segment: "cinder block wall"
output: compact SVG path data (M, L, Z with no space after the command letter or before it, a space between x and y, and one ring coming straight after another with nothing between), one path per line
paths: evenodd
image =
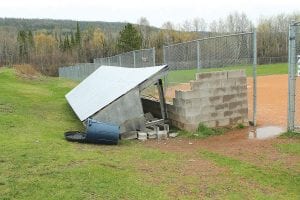
M200 122L210 127L232 126L239 123L243 123L244 124L248 122L248 113L247 90L247 82L246 75L244 70L240 70L238 71L229 71L217 72L201 73L196 75L196 80L190 81L191 87L191 91L176 91L175 97L173 100L173 105L167 105L168 112L168 116L172 125L185 130L193 131L197 129Z

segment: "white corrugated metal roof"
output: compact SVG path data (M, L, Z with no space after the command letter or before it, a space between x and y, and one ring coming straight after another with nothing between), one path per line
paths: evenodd
M86 119L106 106L118 98L137 86L163 69L167 67L166 65L162 66L158 66L141 68L129 68L109 66L102 66L95 71L91 74L65 96L68 102L71 106L74 111L81 121Z

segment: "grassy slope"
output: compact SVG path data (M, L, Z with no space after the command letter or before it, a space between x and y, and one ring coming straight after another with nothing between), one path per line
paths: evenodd
M280 63L278 64L262 65L258 65L257 68L257 75L259 76L275 74L287 74L288 72L288 68L287 63ZM197 73L197 69L193 69L191 70L183 70L173 71L169 72L168 78L168 82L173 83L182 83L187 82L190 80L194 80L195 78L195 73ZM214 68L206 69L202 69L198 72L220 71L226 70L230 70L245 69L246 71L247 76L252 76L252 66L234 66L234 67Z
M295 176L295 171L282 171L278 165L276 170L270 171L239 161L235 161L231 158L205 151L200 151L200 154L168 153L156 149L148 148L137 142L123 142L117 146L107 146L69 143L63 139L63 131L83 129L82 125L68 106L63 95L75 85L73 83L53 78L43 78L39 80L27 80L20 78L16 78L12 70L0 69L0 155L0 199L170 199L196 199L203 198L226 199L248 199L259 198L294 199L299 193L300 182L299 175ZM185 163L189 164L190 157L197 159L206 159L212 166L216 165L226 169L212 176L198 175L185 173ZM288 152L299 153L299 147L290 146ZM277 185L280 180L285 178L283 184ZM250 174L254 172L254 179ZM263 176L265 180L259 180Z

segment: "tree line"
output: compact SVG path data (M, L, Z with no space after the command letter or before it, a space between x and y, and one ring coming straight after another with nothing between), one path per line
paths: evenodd
M94 58L110 56L125 52L143 48L156 48L156 63L162 63L162 47L164 45L198 39L212 36L253 31L255 26L257 31L257 39L258 57L286 57L288 49L288 26L291 20L300 20L300 13L286 14L281 14L269 17L261 17L256 25L243 13L234 12L230 14L224 19L215 20L210 23L206 23L204 19L198 18L187 20L180 24L175 24L169 21L164 23L160 29L151 27L149 22L145 17L141 17L136 24L127 23L118 33L107 30L104 31L98 27L94 26L89 26L82 29L79 22L76 23L76 29L72 30L55 27L51 30L40 29L36 30L32 30L28 28L21 29L14 26L0 26L0 66L29 63L34 66L43 73L49 75L57 75L57 68L75 63L92 62Z

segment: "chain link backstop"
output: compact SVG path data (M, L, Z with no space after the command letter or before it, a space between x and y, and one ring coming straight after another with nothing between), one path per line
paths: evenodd
M300 132L300 22L292 22L289 27L289 66L288 95L288 130L291 131L295 131Z
M256 124L256 66L257 62L256 43L256 32L249 32L247 33L242 33L206 38L182 43L169 45L163 47L163 55L164 63L168 65L171 71L166 81L167 84L166 93L174 92L175 88L183 90L188 89L189 85L182 84L195 79L195 73L200 72L239 69L244 68L248 73L247 86L248 84L248 102L249 118L255 126Z

